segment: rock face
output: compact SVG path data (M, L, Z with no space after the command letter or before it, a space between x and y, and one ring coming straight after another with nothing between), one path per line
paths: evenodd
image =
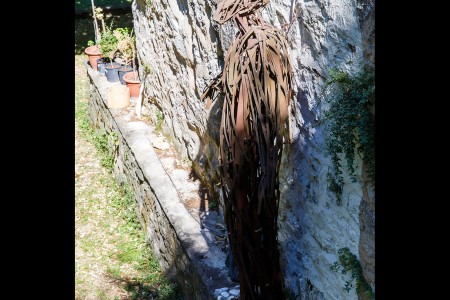
M289 123L290 138L284 149L280 180L282 189L279 223L279 236L282 264L286 285L292 294L298 299L357 299L358 295L352 289L348 294L343 288L349 277L330 270L330 266L338 260L338 249L346 247L361 260L364 278L374 287L375 279L374 238L375 193L372 186L368 185L361 159L356 161L356 182L351 181L349 175L344 172L345 183L342 196L342 204L338 205L334 193L330 190L327 177L332 170L331 160L325 149L325 135L322 126L311 126L321 117L326 106L320 100L324 82L331 68L338 68L352 74L358 71L363 64L374 65L374 45L375 41L374 22L375 7L374 0L271 0L263 11L264 19L277 27L292 22L287 35L290 47L295 96L291 101ZM220 199L218 164L219 129L222 103L217 100L208 110L200 100L203 90L222 69L224 56L236 31L233 21L221 26L211 21L217 0L167 0L155 1L135 0L132 5L139 63L139 73L144 85L144 105L154 105L164 114L163 129L173 140L183 155L193 161L194 170L208 186L212 196Z

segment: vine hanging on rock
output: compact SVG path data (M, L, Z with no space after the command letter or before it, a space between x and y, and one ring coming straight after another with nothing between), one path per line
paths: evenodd
M334 169L334 175L337 181L331 181L335 184L339 185L340 189L336 187L332 190L341 191L344 184L342 173L341 154L343 154L346 162L347 169L352 177L355 171L354 167L355 153L361 155L363 162L367 167L369 178L374 185L375 183L375 119L373 107L375 100L375 75L373 69L365 67L359 72L354 77L345 72L337 70L331 70L329 74L330 78L326 81L325 90L326 95L325 99L330 105L329 109L324 113L324 117L319 124L325 124L326 142L327 149L330 154Z

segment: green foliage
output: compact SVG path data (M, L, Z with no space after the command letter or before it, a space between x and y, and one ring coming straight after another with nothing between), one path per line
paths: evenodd
M118 44L117 33L116 35L113 29L112 31L112 22L109 27L105 25L105 32L102 33L101 38L99 44L100 49L103 55L103 56L108 57L111 62L112 62L118 49Z
M81 129L83 136L87 138L87 135L91 132L92 132L91 124L90 124L87 112L88 110L88 103L79 101L77 104L75 113L75 117L77 126Z
M102 35L99 45L101 51L104 56L108 57L111 62L116 56L120 56L124 61L126 65L130 64L132 60L135 47L135 38L132 33L128 27L121 27L112 29L112 22L109 27L105 25L105 30Z
M137 208L136 202L131 186L126 183L120 187L113 178L107 178L101 182L103 186L107 186L110 190L108 199L111 212L116 216L120 216L123 221L120 226L116 228L118 236L116 247L116 251L111 256L119 261L120 265L108 265L106 272L116 280L125 284L125 289L131 293L131 299L181 299L182 295L178 285L170 283L164 276L160 269L158 262L151 249L146 243L145 232L140 223L136 212ZM82 131L83 137L94 144L100 156L101 164L112 171L113 167L115 146L118 144L117 134L108 134L103 130L94 131L89 123L87 102L80 102L77 106L76 115L77 125ZM92 251L101 247L98 243L86 239L84 240L83 249L87 252ZM124 264L131 264L136 271L136 275L130 278L119 266Z
M143 70L144 74L148 75L153 73L153 69L149 64L145 63L143 65Z
M75 118L77 127L81 129L82 136L94 145L101 155L100 164L110 170L113 170L116 147L118 146L118 138L116 133L107 134L105 130L94 130L91 125L88 114L88 102L78 100L76 104ZM76 96L77 98L81 98L79 94L86 91L84 91L79 88L77 83Z
M140 274L126 280L122 275L120 268L110 268L106 271L116 278L120 279L125 285L125 290L131 293L131 299L181 299L181 292L178 286L170 283L164 276L160 269L158 262L151 250L149 246L143 246L145 238L145 234L137 216L137 211L136 201L131 186L126 182L120 189L121 193L113 199L112 206L119 211L121 216L125 223L122 229L123 233L130 237L130 238L117 243L115 254L115 258L122 264L132 264L134 269ZM141 240L141 243L136 242Z
M162 129L162 125L164 118L164 116L162 112L158 109L156 109L156 119L157 119L155 127L156 132L160 132Z
M116 133L112 133L108 134L103 130L93 131L89 137L89 141L93 143L96 148L101 154L101 159L100 161L101 165L112 171L114 166L115 152L116 148L118 145L118 139Z
M342 205L342 193L343 185L344 185L342 177L338 177L339 182L337 182L335 178L329 171L327 174L328 185L331 191L336 195L337 199L337 205Z
M118 28L114 30L114 33L118 41L117 48L126 65L132 64L131 63L133 56L133 52L135 48L135 38L132 33L132 31L130 32L129 28L125 27L126 28Z
M217 210L218 208L217 200L212 198L210 200L209 198L208 205L208 209L211 210Z
M95 45L94 41L90 40L89 40L87 44L88 46L92 46Z
M106 155L102 159L101 164L105 166L111 166L111 159L113 161L114 157L111 158L110 151L108 145L108 136L104 130L94 130L91 125L89 118L88 111L88 101L81 101L82 99L77 98L84 98L79 94L87 92L78 85L77 83L76 94L77 99L75 115L76 123L77 127L81 129L81 133L84 138L93 144L99 152Z
M345 248L341 248L338 252L339 256L339 262L335 262L330 268L331 272L332 271L338 272L340 270L343 275L347 274L349 271L351 276L350 280L347 280L345 284L344 289L348 294L353 287L353 281L356 280L355 288L357 293L362 292L370 298L374 298L374 294L370 285L366 281L362 275L362 268L358 259L346 246Z
M330 77L326 82L325 91L329 91L328 96L324 99L330 104L330 108L325 112L324 117L319 123L325 123L325 131L327 136L326 145L331 157L334 168L335 183L341 188L333 187L331 189L342 192L343 181L341 168L342 168L340 155L344 154L348 171L352 176L355 171L354 167L355 153L361 155L364 162L367 166L369 178L375 184L375 117L370 111L372 103L375 103L375 75L373 69L363 68L359 73L352 77L346 72L335 70L330 70Z
M112 207L114 207L121 210L122 214L122 218L125 222L125 226L129 231L138 230L142 229L140 222L136 216L137 214L135 202L135 197L132 188L127 184L122 185L122 191L119 197L112 198Z
M113 30L113 31L115 35L118 40L123 40L127 38L130 33L130 32L129 28L125 27L126 28L117 28Z
M81 54L85 55L84 50L86 47L88 40L93 40L95 43L95 39L96 39L92 16L86 17L77 17L76 15L75 20L75 49L74 47L75 54ZM103 31L103 22L107 25L111 24L113 21L115 27L126 27L133 28L133 16L132 12L124 11L120 11L122 10L113 13L105 12L104 15L104 19L102 22L98 22L100 29L100 35ZM98 39L97 44L101 41ZM90 7L90 13L92 10ZM97 4L97 1L94 2Z
M145 244L146 239L144 231L136 213L137 207L132 188L127 182L122 186L117 185L114 178L108 178L100 183L110 188L109 197L109 206L115 216L120 216L124 222L118 227L116 232L119 236L117 243L116 250L112 256L119 261L120 265L109 265L108 264L106 272L115 279L125 284L125 289L131 293L131 299L181 299L182 295L179 286L169 282L161 271L157 260L149 246ZM103 130L93 130L89 122L87 102L79 102L77 106L76 115L77 125L81 129L83 137L92 143L96 148L100 156L100 163L111 171L113 167L115 147L118 143L117 133L108 134ZM132 264L137 273L130 279L124 271L119 266L124 264ZM101 247L98 243L94 243L93 241L85 240L83 246L86 252L92 251Z

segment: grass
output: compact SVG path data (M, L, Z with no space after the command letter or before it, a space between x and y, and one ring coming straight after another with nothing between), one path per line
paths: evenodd
M103 7L101 8L108 7L113 7L130 6L132 2L132 0L94 0L94 5L97 7ZM91 2L91 0L76 0L75 3L75 10L78 11L92 11Z
M127 185L121 186L115 181L111 171L112 164L110 147L106 147L108 142L114 142L115 136L107 136L103 133L94 131L90 125L88 117L88 81L85 68L83 64L87 57L82 54L75 54L75 128L76 134L75 179L75 299L182 299L181 293L176 284L172 283L164 276L150 247L147 243L144 231L141 227L137 214L137 205L131 190Z

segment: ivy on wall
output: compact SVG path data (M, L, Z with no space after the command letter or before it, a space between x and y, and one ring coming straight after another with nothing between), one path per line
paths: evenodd
M334 172L334 177L329 176L330 187L338 196L338 205L341 201L341 194L344 181L342 174L342 169L341 156L343 153L345 160L347 169L353 178L355 171L354 166L355 154L360 155L366 165L370 181L375 185L375 114L371 112L372 106L375 102L375 75L374 70L368 67L364 67L359 72L352 76L343 71L337 70L331 70L325 86L325 101L330 104L329 109L324 113L324 117L320 120L319 124L325 124L326 146L332 160Z
M358 259L348 248L342 248L338 250L339 258L339 262L335 262L330 268L330 270L338 272L340 269L343 276L349 272L351 276L349 280L347 280L345 284L344 289L348 294L353 287L354 287L357 293L362 293L370 299L374 299L374 295L373 291L371 287L364 278L362 274L362 268ZM355 287L353 284L354 279L356 282Z

